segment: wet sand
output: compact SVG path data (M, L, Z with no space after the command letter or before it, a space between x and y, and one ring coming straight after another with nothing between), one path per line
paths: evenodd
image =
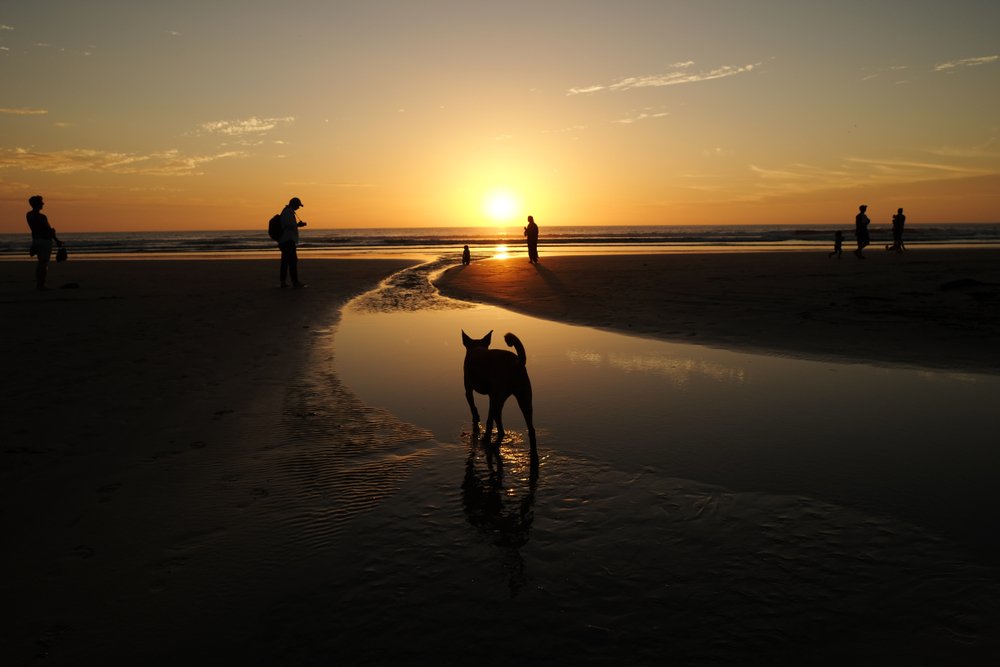
M295 425L331 408L301 405L306 370L314 364L315 340L329 335L344 302L411 262L391 260L302 260L299 274L310 286L304 289L278 289L277 261L77 261L51 266L48 292L33 291L33 262L0 261L4 412L0 474L0 497L2 597L11 613L0 632L2 664L115 664L168 662L164 652L171 644L197 662L193 648L224 657L231 648L240 605L272 562L273 537L259 534L272 497L289 498L293 487L274 488L265 453L289 445ZM366 407L333 397L338 410L364 416Z
M839 261L823 252L750 252L624 256L545 256L533 267L521 254L504 261L485 260L448 270L435 282L444 295L498 305L538 317L663 338L775 354L834 359L847 362L886 363L991 373L1000 371L1000 249L933 250L914 248L901 255L871 248L863 261L846 252Z
M883 664L900 656L975 665L998 655L998 578L994 569L918 527L801 497L730 491L653 471L627 474L597 461L545 450L539 476L532 476L516 436L504 451L506 473L500 479L487 467L473 437L449 443L358 400L335 373L336 327L342 305L408 262L331 260L302 261L306 291L275 288L276 262L234 261L81 261L53 267L50 283L79 286L35 294L28 262L0 262L0 307L3 311L4 380L5 416L0 487L2 596L14 613L0 631L3 664L394 664L545 662L551 664ZM525 264L520 289L535 289L532 276L548 276L545 317L583 318L561 284L585 284L569 276L614 266L624 258L544 258L545 274ZM656 334L658 305L623 318L628 300L619 300L591 322ZM483 262L445 276L470 278L520 271L516 265ZM408 277L389 290L391 298L408 290ZM965 291L990 294L983 286L967 284Z

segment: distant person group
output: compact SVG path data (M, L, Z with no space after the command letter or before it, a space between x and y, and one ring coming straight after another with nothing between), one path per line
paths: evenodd
M867 215L867 205L863 204L859 206L859 211L855 217L855 234L857 247L853 254L860 259L865 259L863 252L864 248L870 245L870 235L869 230L870 220ZM892 219L892 234L893 242L885 247L887 251L893 251L899 253L905 251L905 245L903 241L903 236L906 217L903 212L903 208L898 208ZM842 231L836 230L834 236L834 246L833 251L829 253L829 257L841 257L844 235Z
M273 221L269 234L277 242L280 252L279 286L283 288L287 287L289 277L293 288L303 288L308 286L299 279L297 263L297 247L299 240L299 228L307 226L306 222L298 220L295 212L304 205L299 197L293 197ZM55 229L49 224L47 216L41 212L45 204L42 195L33 195L28 201L31 210L26 213L26 220L31 232L32 239L29 254L37 258L36 275L36 289L41 290L47 289L45 285L54 242L60 249L56 261L65 260L65 250L62 242L57 238Z
M269 226L269 235L277 244L280 252L279 287L286 288L290 283L293 288L303 288L308 286L299 278L297 248L299 241L299 228L307 226L306 222L298 219L297 211L304 206L299 197L292 197L279 214L273 217ZM51 227L46 216L41 211L45 204L41 195L34 195L28 199L31 210L26 213L26 219L31 232L30 255L37 258L36 277L36 289L44 290L53 243L60 247L59 261L65 258L63 243L57 238L55 229ZM538 264L538 245L539 229L532 216L528 216L523 233L527 242L529 262ZM465 244L462 255L462 265L468 265L472 261L469 246Z

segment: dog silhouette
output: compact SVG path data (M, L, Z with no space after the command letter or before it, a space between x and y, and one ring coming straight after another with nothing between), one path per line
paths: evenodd
M497 452L505 433L502 422L502 409L508 397L514 396L524 417L528 430L532 463L537 465L537 447L535 430L533 424L532 392L530 380L526 368L526 352L520 340L512 333L505 334L504 339L507 345L516 349L516 354L507 350L489 349L492 334L492 330L480 339L472 339L462 330L462 339L466 352L463 366L466 397L471 410L474 429L478 430L480 416L474 401L473 391L488 396L489 404L484 443L489 446L494 421L497 427L497 436L495 444Z

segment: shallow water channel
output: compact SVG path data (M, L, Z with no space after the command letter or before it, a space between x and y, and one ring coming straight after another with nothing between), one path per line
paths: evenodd
M747 654L797 665L807 655L833 665L864 655L945 656L971 665L1000 644L996 634L1000 581L994 567L1000 550L993 519L1000 508L995 440L1000 377L793 359L654 340L535 319L496 308L443 299L426 282L441 263L404 271L346 307L333 335L335 373L359 400L433 434L436 445L398 489L394 501L358 520L355 540L364 574L364 605L356 605L338 640L342 650L378 622L393 636L413 639L415 655L445 655L476 642L503 647L500 663L516 655L582 664L615 661L650 664L666 655L711 664L743 664ZM476 339L493 329L493 347L503 347L503 333L515 332L526 347L541 462L537 477L527 474L525 424L513 399L505 407L507 477L494 477L472 437L462 378L462 329ZM349 649L371 658L371 642ZM407 658L410 654L393 652L380 657Z
M466 441L471 419L463 391L461 330L476 339L493 330L493 347L505 348L502 334L514 331L526 346L541 457L554 451L601 461L623 471L648 470L740 491L804 495L878 514L891 514L950 536L977 550L997 551L1000 536L979 518L1000 508L1000 489L995 484L1000 456L995 437L1000 430L1000 379L994 376L804 360L653 340L536 319L493 307L467 304L438 298L430 309L382 311L347 308L336 332L336 366L343 381L366 403L387 409L402 420L431 430L440 442ZM525 439L523 419L513 398L504 409L505 424L515 439ZM479 410L486 416L486 398L478 395Z

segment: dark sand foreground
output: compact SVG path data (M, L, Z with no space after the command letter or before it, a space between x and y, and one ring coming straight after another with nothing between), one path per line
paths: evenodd
M1 664L171 664L169 646L177 646L187 664L198 664L233 655L238 603L232 597L260 582L260 569L271 559L268 539L256 535L269 496L279 491L267 485L274 471L254 473L264 451L288 442L291 423L311 410L300 402L304 367L314 362L314 344L338 321L340 305L411 262L391 260L320 260L299 262L308 289L278 289L277 261L71 261L50 268L50 291L34 292L32 261L0 261L4 404L0 457L0 573L0 596L8 609L0 633ZM364 409L341 400L341 409L362 413Z
M408 263L400 261L303 260L304 290L278 290L275 261L75 261L53 266L49 284L79 287L34 293L30 261L0 262L4 414L0 455L0 596L8 612L0 630L0 665L147 664L316 665L339 664L830 664L986 664L999 654L1000 580L993 567L918 527L804 497L730 491L650 469L639 475L548 448L537 479L528 475L523 446L509 445L504 479L488 471L475 441L439 444L424 431L360 401L336 377L334 331L343 303ZM915 251L903 258L874 256L868 263L803 255L546 258L538 269L525 262L482 262L444 274L443 289L558 319L712 343L988 370L997 369L996 259L993 253L926 254ZM442 401L462 401L459 387Z
M535 267L520 257L504 261L482 261L446 271L436 283L445 295L499 305L531 315L669 339L755 351L862 362L881 362L992 373L1000 370L1000 249L927 250L916 248L900 255L870 249L862 261L847 252L840 261L815 252L761 252L624 256L545 256Z

